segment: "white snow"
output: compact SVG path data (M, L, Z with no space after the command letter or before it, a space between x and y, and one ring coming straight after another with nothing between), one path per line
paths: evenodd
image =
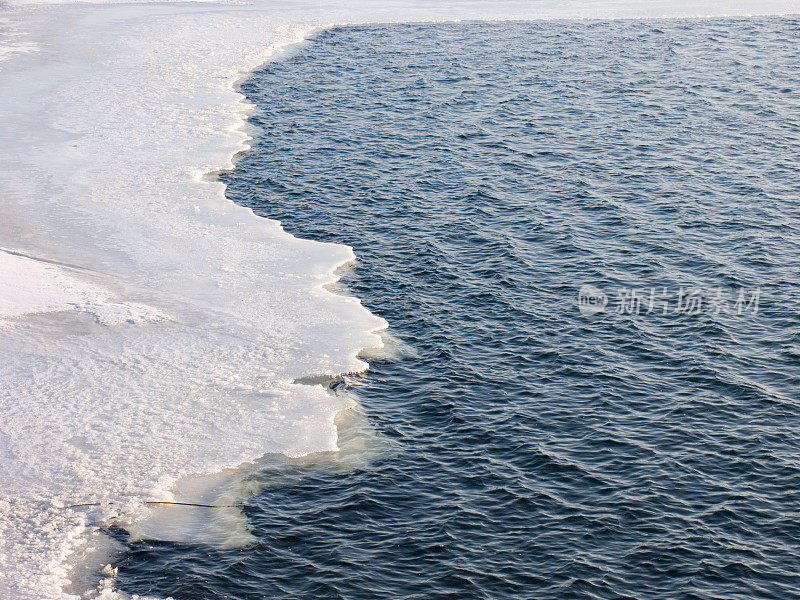
M80 272L71 268L33 259L0 248L0 327L13 325L17 321L16 317L40 313L68 311L89 312L100 324L109 325L167 319L166 315L146 305L128 302L118 303L111 300L112 291L80 277Z

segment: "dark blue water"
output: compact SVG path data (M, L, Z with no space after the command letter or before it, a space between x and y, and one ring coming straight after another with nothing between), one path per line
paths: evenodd
M340 28L318 35L299 51L254 75L243 89L256 106L261 138L226 181L230 198L282 223L297 236L353 245L360 261L344 282L371 310L390 321L393 333L417 352L399 361L376 361L357 393L379 435L394 441L397 450L351 472L279 460L255 478L285 483L266 486L244 504L257 543L236 551L167 543L133 543L120 564L119 588L187 600L205 598L536 598L739 599L800 597L800 30L800 20L788 19L396 25ZM603 311L579 310L579 288L585 296Z

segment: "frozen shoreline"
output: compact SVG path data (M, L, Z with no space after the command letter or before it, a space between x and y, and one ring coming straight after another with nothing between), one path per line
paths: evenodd
M336 448L334 417L343 404L320 388L292 383L301 376L363 370L366 364L355 357L361 347L381 345L373 331L386 326L352 299L332 295L323 285L335 281L335 268L354 259L350 248L295 240L277 225L225 200L222 184L205 180L203 174L233 167L231 157L247 148L248 136L240 129L247 108L233 86L245 70L263 64L277 48L300 40L310 28L268 22L244 13L226 15L184 7L113 6L36 7L25 18L39 51L13 55L5 65L0 103L12 128L3 144L4 165L23 164L3 171L3 195L11 210L2 233L3 247L26 256L2 252L3 275L14 277L3 293L2 444L0 517L0 596L11 598L61 597L70 576L65 562L104 520L119 513L146 514L143 499L171 499L172 485L181 476L217 472L274 451L295 455ZM144 307L159 318L115 317L121 307ZM60 508L85 502L101 502L99 507ZM67 24L62 31L49 31L50 23ZM24 144L12 147L12 135Z
M301 240L225 199L223 184L204 179L205 174L233 167L232 158L249 147L243 124L249 109L235 83L280 51L327 24L371 21L506 18L677 16L800 12L797 2L679 7L593 4L562 8L526 3L434 5L401 1L381 8L333 3L326 6L282 2L251 6L214 4L43 5L4 9L0 39L0 118L3 122L0 147L0 247L26 256L0 252L4 288L0 290L0 381L0 485L0 595L4 598L61 598L70 576L65 563L104 519L121 512L144 515L143 499L170 499L172 485L182 476L219 472L276 451L295 456L337 448L334 418L343 404L319 387L294 384L296 378L363 370L358 351L382 343L373 332L386 326L353 299L332 295L323 286L336 280L335 269L355 258L350 248ZM60 508L80 502L113 502L90 510Z

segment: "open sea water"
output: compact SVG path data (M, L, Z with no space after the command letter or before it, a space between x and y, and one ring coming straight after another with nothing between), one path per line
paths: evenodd
M235 549L161 542L131 542L119 563L118 587L128 592L191 599L338 598L723 599L800 598L800 20L796 18L651 21L400 24L335 28L253 75L243 90L258 109L251 122L262 132L235 172L225 176L229 197L302 237L353 245L360 260L342 281L371 310L389 321L396 348L390 359L373 360L368 376L332 383L332 393L355 394L374 429L363 460L344 466L333 457L291 461L273 456L253 478L244 507L255 542Z

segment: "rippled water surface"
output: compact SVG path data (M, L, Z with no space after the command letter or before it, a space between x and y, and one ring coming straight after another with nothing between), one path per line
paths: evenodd
M278 220L294 235L352 245L361 261L344 282L408 347L393 361L377 361L355 391L378 437L369 443L384 449L365 462L271 460L254 479L258 492L244 503L256 543L240 549L144 542L132 544L120 564L119 586L128 592L170 594L178 600L208 598L604 598L800 598L800 271L800 20L785 19L390 25L339 28L319 35L293 54L252 76L243 89L259 109L253 120L263 133L228 182L230 198ZM584 292L605 311L578 310L578 289Z

